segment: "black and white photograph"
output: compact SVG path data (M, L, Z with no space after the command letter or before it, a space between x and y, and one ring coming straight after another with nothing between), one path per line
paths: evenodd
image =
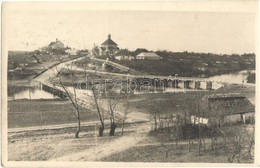
M258 44L258 0L222 1L210 0L200 1L130 1L38 2L2 2L2 46L1 67L2 165L6 167L55 167L96 166L100 167L113 166L170 166L223 165L230 166L245 165L254 166L258 164L257 141L258 122L257 101L256 69L259 51Z

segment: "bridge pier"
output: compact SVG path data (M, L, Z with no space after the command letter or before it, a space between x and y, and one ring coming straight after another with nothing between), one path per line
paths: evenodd
M164 87L166 87L167 89L168 85L168 79L164 79L163 81L164 85Z
M212 83L213 82L210 81L206 82L206 90L212 90Z
M195 89L201 89L201 82L199 81L195 81Z
M179 86L179 80L173 80L173 86L174 88L178 88Z
M190 88L189 83L190 85L190 81L185 81L183 82L184 86L185 90L186 89Z
M202 90L206 90L207 88L207 86L206 81L200 81L200 87Z
M181 89L185 88L184 83L184 81L180 81L179 79L178 84L178 88L182 88Z
M190 80L189 83L189 88L191 89L195 89L195 81Z

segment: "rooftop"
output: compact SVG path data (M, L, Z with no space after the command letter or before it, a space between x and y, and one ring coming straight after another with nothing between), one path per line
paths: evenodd
M111 39L111 35L109 33L108 37L109 38L100 45L116 45L117 47L117 44Z
M139 56L146 57L160 57L160 56L153 52L143 52L139 54L138 53L137 57L141 57Z
M202 111L202 115L205 116L221 116L225 115L238 114L251 112L255 112L255 107L244 95L240 94L236 94L232 93L233 94L218 94L208 95L204 96L200 102L200 107Z

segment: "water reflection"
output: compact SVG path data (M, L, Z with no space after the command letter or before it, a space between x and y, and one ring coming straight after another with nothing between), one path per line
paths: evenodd
M255 71L254 70L250 71L245 70L243 71L242 71L234 73L218 75L210 77L208 78L213 81L217 81L225 83L235 83L240 84L247 83L247 77L248 77L250 73L255 73Z
M10 100L25 99L51 99L60 98L57 96L53 95L53 94L40 89L41 88L28 88L30 89L23 90L19 92L15 93L11 96L9 96L9 100L12 99Z

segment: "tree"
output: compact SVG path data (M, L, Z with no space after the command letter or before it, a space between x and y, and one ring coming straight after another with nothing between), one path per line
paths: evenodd
M103 135L104 130L105 128L104 121L104 117L101 113L100 108L98 104L98 100L95 89L95 85L92 84L89 80L88 73L87 75L86 68L86 63L85 61L84 69L84 73L86 81L86 84L90 84L91 92L92 90L93 97L97 111L99 118L101 126L100 124L99 129L99 136L102 137Z
M117 126L115 119L115 113L116 107L119 101L118 97L115 95L110 91L108 94L107 99L108 104L108 108L110 119L110 131L109 135L112 136L116 135L115 134L115 130Z
M153 120L154 124L154 131L157 131L158 129L158 125L160 125L160 115L164 110L165 106L166 108L166 103L163 101L157 101L149 100L151 101L147 102L147 106L149 107L147 107L151 112L151 119Z
M96 94L94 90L94 87L91 87L93 95L93 96L95 103L97 111L99 116L99 121L100 119L101 126L99 126L99 136L103 136L103 132L105 127L104 126L104 118L102 114L101 113L97 100Z
M124 125L127 118L129 102L128 103L129 95L130 94L118 93L115 92L111 89L104 95L103 100L106 102L107 106L107 110L110 121L110 130L109 134L110 136L114 136L115 135L115 131L117 127L116 117L118 114L118 117L117 118L122 121L122 134L123 136ZM124 107L123 105L119 107L118 106L119 103L124 103L122 102L126 101L126 105Z
M92 47L92 52L94 56L98 56L99 54L99 49L97 45L96 47L95 43L93 49Z
M69 99L75 110L74 113L74 115L77 121L77 129L75 133L75 138L79 138L79 134L81 130L80 112L80 111L77 94L75 87L73 87L73 91L72 92L65 86L63 81L62 78L62 73L65 69L69 70L72 74L74 73L72 68L74 67L71 65L66 65L66 67L61 67L59 70L57 66L56 67L56 74L52 68L54 74L59 78L59 83L62 88L66 94L66 95ZM73 79L71 79L72 84L73 83ZM55 84L54 87L56 87Z
M71 102L73 106L75 109L74 114L77 121L77 129L75 133L75 138L79 138L79 134L81 130L81 125L80 110L79 108L77 96L75 87L73 87L73 92L72 94L64 84L62 80L62 79L61 75L63 70L65 69L63 68L60 70L57 69L57 67L56 67L57 73L58 79L59 77L59 82L61 86L65 92L67 96ZM69 69L69 66L66 67Z

